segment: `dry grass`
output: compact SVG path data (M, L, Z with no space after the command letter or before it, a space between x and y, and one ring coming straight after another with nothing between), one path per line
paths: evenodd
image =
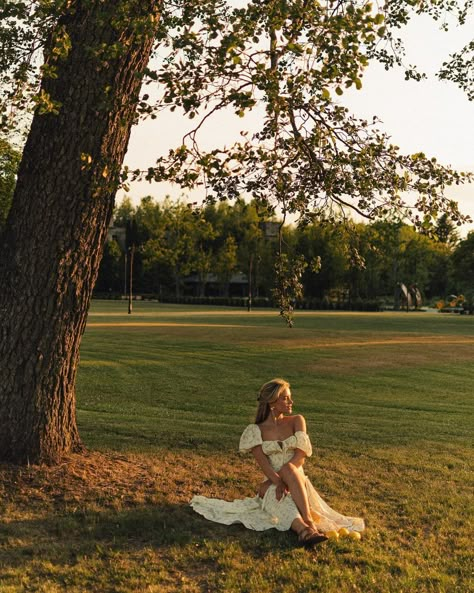
M17 591L125 591L203 591L197 584L208 582L209 565L194 557L200 538L213 536L216 527L210 524L194 529L197 520L188 505L190 498L204 487L207 494L236 496L256 482L256 469L244 460L237 469L228 463L210 463L201 456L191 453L183 455L164 452L158 457L139 455L118 455L114 453L87 452L80 455L70 455L57 467L33 466L22 468L0 464L0 589L2 593ZM189 546L185 563L179 560L182 542L190 543L192 530L199 540ZM235 482L237 472L248 476L248 480Z
M194 452L178 453L163 451L159 457L143 455L122 455L112 452L87 451L82 454L70 454L57 466L38 466L20 467L0 463L0 491L2 520L8 523L34 511L37 517L53 509L57 511L74 512L74 505L93 510L122 509L156 502L162 497L172 504L181 504L189 502L191 496L201 490L203 485L207 485L206 494L222 496L222 486L230 473L235 475L236 471L248 477L248 485L255 485L258 475L255 465L249 459L243 460L234 454L229 455L234 462L206 463L206 458ZM227 491L230 497L241 496L241 491ZM203 477L203 463L207 469Z
M251 494L259 476L251 459L232 453L225 457L167 452L154 456L90 452L68 457L61 466L20 468L0 466L2 490L0 564L0 589L1 593L37 592L177 592L314 592L319 591L366 592L469 593L467 556L470 544L468 489L470 451L446 448L423 452L414 460L411 448L371 450L370 454L346 455L322 451L306 465L311 479L335 508L347 513L360 513L365 517L369 530L361 543L335 542L308 552L295 547L295 537L285 533L252 533L239 526L225 527L208 522L192 512L187 504L194 493L231 499Z

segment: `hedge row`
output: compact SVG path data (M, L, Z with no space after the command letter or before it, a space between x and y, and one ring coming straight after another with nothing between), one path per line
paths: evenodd
M463 305L458 307L444 307L438 310L442 313L457 313L463 315L463 314L468 315L466 314L473 315L474 313L474 304L471 304L463 303Z
M382 301L372 299L370 300L356 299L352 301L339 301L333 302L326 299L306 298L296 303L296 309L345 311L382 311L384 308Z
M383 302L376 300L364 300L360 299L346 302L332 302L326 299L306 298L299 301L295 304L295 309L339 311L379 311L383 310ZM227 306L232 307L247 308L248 304L248 297L217 297L213 296L201 297L190 296L174 297L169 296L158 298L158 296L153 294L142 294L134 297L135 300L146 300L155 301L163 303L171 303L191 305ZM256 297L252 299L252 308L276 308L275 304L271 299L264 297ZM94 298L99 299L104 299L123 300L127 298L117 293L94 293Z

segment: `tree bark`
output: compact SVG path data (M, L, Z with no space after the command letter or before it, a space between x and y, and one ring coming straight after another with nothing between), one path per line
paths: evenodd
M67 57L57 62L57 78L44 79L42 89L61 104L58 114L35 114L19 170L16 189L6 228L0 243L0 459L20 463L55 463L66 453L81 449L81 444L76 422L75 384L80 342L85 328L87 313L113 208L118 179L136 110L142 74L149 60L160 12L160 2L155 0L72 0L57 23L70 36L71 48Z

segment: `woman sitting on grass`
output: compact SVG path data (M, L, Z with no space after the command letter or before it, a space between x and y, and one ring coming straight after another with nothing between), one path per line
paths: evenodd
M256 497L230 502L195 495L190 503L193 509L208 519L224 524L241 523L248 528L260 531L273 528L283 531L291 529L298 534L298 540L301 545L309 546L328 539L327 534L345 528L344 533L364 531L363 519L344 516L331 509L318 494L304 473L303 466L306 457L312 454L311 443L307 434L305 419L300 415L292 415L292 398L289 383L281 379L275 379L262 386L259 393L256 420L246 428L241 436L239 449L242 453L251 451L267 479L261 483Z

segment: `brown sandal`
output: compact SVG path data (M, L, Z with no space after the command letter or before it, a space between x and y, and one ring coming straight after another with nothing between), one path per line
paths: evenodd
M308 547L312 546L327 540L328 538L327 536L314 529L313 527L307 527L301 531L298 535L298 541L301 546Z

